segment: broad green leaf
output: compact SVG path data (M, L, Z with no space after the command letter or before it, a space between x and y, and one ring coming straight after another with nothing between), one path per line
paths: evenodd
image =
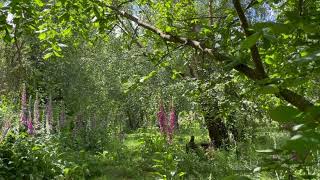
M301 124L293 126L292 130L294 131L298 131L299 130L306 125L303 124Z
M270 22L264 22L262 23L257 23L254 25L254 29L260 31L263 29L267 28L271 29L272 34L287 34L291 32L294 28L291 24L286 24Z
M257 32L248 37L240 44L240 48L243 49L251 48L252 46L256 44L257 40L258 41L262 34L261 32Z
M284 147L284 148L292 151L292 150L297 152L301 154L304 152L308 151L308 149L310 149L312 145L310 144L309 143L306 138L302 135L299 134L294 136L289 140L288 140Z
M273 23L271 27L270 27L275 34L286 34L290 33L293 28L290 24L289 24Z
M294 136L289 139L291 140L295 140L299 139L303 137L301 134L296 134L298 135L294 135Z
M269 112L271 118L276 121L281 122L291 122L295 120L301 113L299 110L293 107L289 106L279 106Z
M279 88L274 84L271 84L258 88L258 93L261 94L275 94L279 92Z

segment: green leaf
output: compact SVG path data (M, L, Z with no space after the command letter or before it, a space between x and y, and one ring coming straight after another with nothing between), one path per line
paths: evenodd
M201 28L201 34L207 35L207 34L211 33L211 30L207 28Z
M45 5L44 4L41 0L34 0L35 4L36 4L41 7Z
M274 33L277 34L289 34L293 28L291 28L293 27L289 24L273 23L270 28L271 28Z
M44 60L51 58L49 57L53 56L53 53L51 52L46 54L45 54L43 58L46 59Z
M142 77L139 81L141 83L142 83L151 78L155 76L157 73L156 71L154 71L150 72L147 76Z
M289 34L294 28L292 24L272 23L274 22L263 22L261 23L257 23L254 25L254 29L257 30L261 31L263 29L267 28L271 29L272 34Z
M171 32L172 31L172 27L168 26L166 26L165 31L167 32Z
M249 180L251 179L245 176L231 175L233 176L228 176L222 179L225 180Z
M302 135L299 134L294 136L289 140L287 141L284 147L284 149L286 149L292 151L292 150L298 152L298 153L302 153L306 151L308 149L310 149L310 145L309 144L307 140L306 142L306 138Z
M243 49L251 48L252 46L256 44L257 40L258 41L262 34L260 30L259 32L257 32L248 37L240 44L240 48Z
M181 177L187 174L185 172L181 172L177 174L179 175L177 176Z
M63 55L56 51L53 52L55 56L59 57L63 57Z
M296 87L304 84L307 83L308 80L305 78L299 77L297 78L291 78L285 79L283 83L280 85L283 87Z
M72 28L70 27L66 29L62 32L62 36L65 37L69 37L70 36L72 32Z
M255 173L260 172L261 171L261 167L257 167L252 171Z
M71 170L70 168L64 168L63 171L64 175L68 175Z
M279 92L279 88L274 84L271 84L258 88L258 93L261 94L275 94Z
M46 33L40 33L38 37L40 39L38 40L42 40L46 39Z
M266 149L264 150L256 150L256 152L263 153L273 153L275 151L272 149Z
M295 120L301 113L299 110L293 107L289 106L279 106L269 112L271 118L276 121L281 122L291 122Z
M181 77L181 71L178 71L174 69L172 72L172 77L170 77L174 80L178 78L179 77Z
M245 64L246 63L245 59L237 57L233 57L229 59L233 59L232 60L225 62L228 63L224 66L223 67L224 70L229 71L231 70L236 66L243 63Z
M315 51L309 55L304 54L306 53L305 52L301 55L306 55L304 56L295 60L295 62L302 63L310 62L320 60L320 50L316 50L318 51Z

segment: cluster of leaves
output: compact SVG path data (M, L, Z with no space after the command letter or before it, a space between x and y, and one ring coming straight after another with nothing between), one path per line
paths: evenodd
M306 179L319 178L318 151L320 147L319 145L320 143L319 119L320 111L319 107L312 108L305 112L301 112L293 107L287 106L280 106L270 111L270 115L272 119L280 123L281 127L290 131L290 137L283 145L278 148L263 150L257 152L266 153L270 155L266 160L262 170L269 171L274 170L286 175L288 177L298 177Z
M27 178L46 179L50 179L54 178L63 173L62 169L64 161L58 160L60 155L56 152L56 148L57 144L47 144L45 145L41 142L30 138L24 133L17 135L10 133L2 143L1 141L0 148L1 159L0 172L2 178L9 179L23 179Z

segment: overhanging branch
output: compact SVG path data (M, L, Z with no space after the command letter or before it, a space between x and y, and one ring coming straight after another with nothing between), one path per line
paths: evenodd
M211 56L215 59L220 62L228 61L232 60L231 58L221 53L219 53L217 49L211 48L206 47L205 45L200 43L200 41L194 40L184 37L173 35L169 33L163 31L159 29L152 25L151 25L128 13L123 11L121 11L117 8L111 6L107 6L114 11L119 15L128 19L136 23L140 26L157 34L163 39L170 42L178 43L190 46L203 52ZM253 69L244 64L239 64L234 67L234 69L240 72L248 77L248 78L256 80L258 79Z
M138 24L140 26L157 34L162 38L167 41L187 45L199 50L211 56L215 59L220 62L231 61L232 59L228 56L221 53L216 49L207 47L203 44L196 40L189 39L185 37L176 36L169 33L164 32L152 25L142 21L138 18L130 14L120 10L118 8L110 6L106 6L116 12L119 15ZM256 67L254 70L245 64L239 64L233 67L234 69L240 72L246 76L250 79L255 80L260 80L268 77L267 76L264 70L257 46L255 46L256 50L252 49L253 54L252 55ZM306 111L310 107L315 106L306 99L306 98L288 89L281 89L277 96L279 96L289 103L293 105L302 111ZM239 15L240 21L244 17ZM237 0L233 0L238 2L238 6L241 3ZM247 30L248 26L244 25ZM258 55L258 58L255 56ZM250 35L250 33L246 35ZM243 15L244 14L242 10Z

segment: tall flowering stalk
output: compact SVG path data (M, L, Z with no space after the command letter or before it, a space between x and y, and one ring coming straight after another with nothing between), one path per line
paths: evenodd
M61 129L64 128L65 122L65 115L66 117L65 110L65 106L63 101L61 101L61 113L60 111L59 122L58 120L59 124L59 128Z
M46 133L46 106L42 111L42 116L41 120L42 118L40 125L40 132L44 134Z
M29 114L27 124L27 128L28 128L27 132L31 135L35 134L34 133L33 123L32 122L31 111L29 111Z
M172 143L173 136L174 132L177 119L175 108L173 103L172 101L171 107L170 114L168 131L167 131L169 139L169 143Z
M167 128L167 119L163 104L162 99L160 102L159 112L157 114L158 121L160 129L160 132L164 134L166 134Z
M169 139L169 143L173 143L172 142L174 131L176 128L177 123L177 119L176 110L173 103L173 101L172 99L170 113L169 122L168 133Z
M46 104L46 133L49 134L51 133L52 129L52 121L53 117L52 106L52 99L50 95Z
M40 110L39 106L40 102L39 99L39 95L37 91L35 100L34 105L34 114L33 112L34 116L33 119L35 132L36 131L40 130L41 127L40 122Z
M27 85L23 84L21 98L21 107L20 120L21 124L25 127L27 127L27 118L28 120L27 113L27 97L26 86Z
M4 121L4 123L2 127L0 141L1 143L2 141L5 137L9 131L11 127L11 122L9 120L5 120L7 121Z

